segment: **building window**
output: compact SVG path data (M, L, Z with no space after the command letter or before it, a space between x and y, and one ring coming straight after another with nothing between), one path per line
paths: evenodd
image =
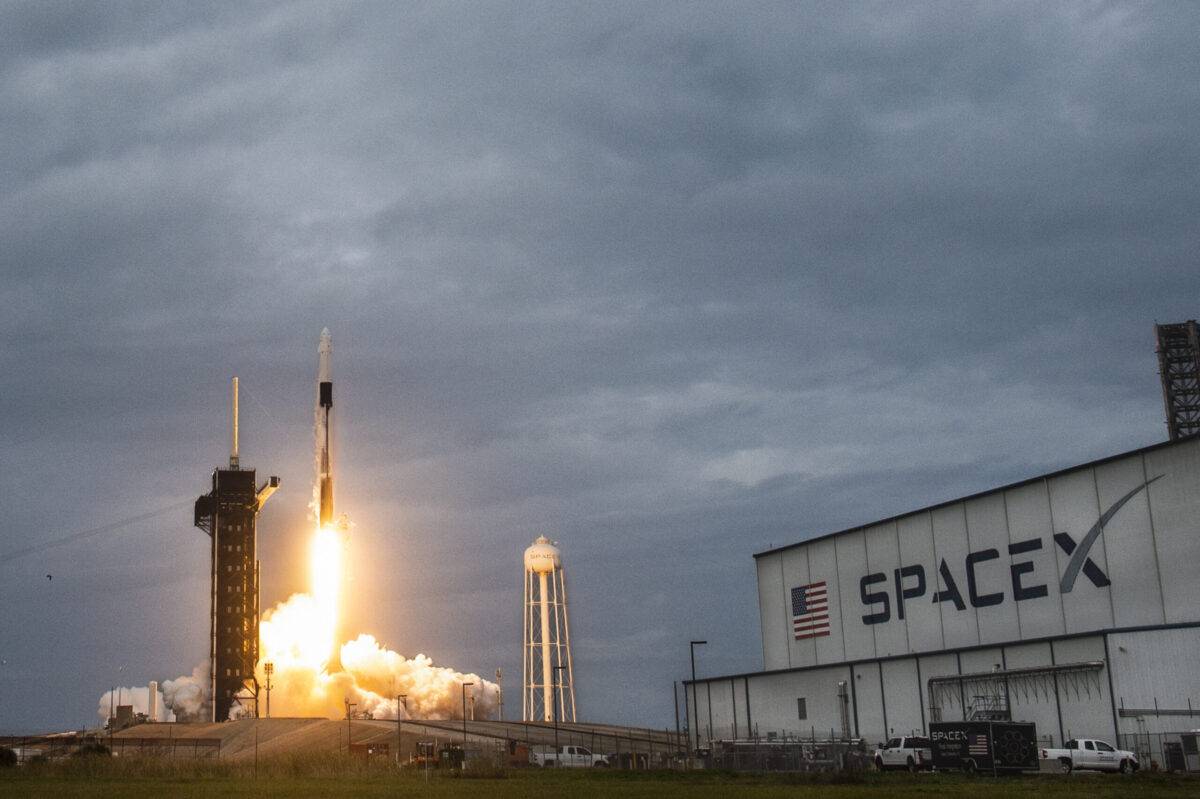
M800 697L802 698L797 698L798 718L801 720L806 720L807 718L806 698Z

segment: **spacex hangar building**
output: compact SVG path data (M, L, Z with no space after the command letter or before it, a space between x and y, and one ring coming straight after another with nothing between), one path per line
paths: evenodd
M702 748L717 740L795 736L863 738L870 743L926 729L931 721L988 718L1034 721L1041 740L1058 744L1075 736L1115 740L1119 734L1200 729L1200 436L1192 435L755 555L764 670L688 681L685 692L692 746Z

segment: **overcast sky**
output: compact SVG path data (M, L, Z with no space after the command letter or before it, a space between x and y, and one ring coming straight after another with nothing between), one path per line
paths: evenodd
M107 687L185 675L208 655L208 539L191 525L191 503L228 456L228 378L243 380L243 463L284 482L260 518L264 608L304 587L317 335L327 325L335 335L337 506L354 520L348 632L372 632L394 650L485 675L502 666L513 711L520 682L521 550L540 533L561 541L566 564L581 716L602 721L673 726L671 682L687 675L689 638L708 638L697 659L702 676L762 667L752 553L1166 438L1151 326L1197 316L1200 237L1200 5L1182 2L886 3L9 3L0 6L0 310L0 730L95 724L96 699ZM65 546L7 559L14 551L174 505L172 510Z

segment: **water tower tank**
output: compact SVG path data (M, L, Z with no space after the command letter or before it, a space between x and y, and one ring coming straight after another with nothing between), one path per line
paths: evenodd
M561 558L559 549L548 539L544 536L539 536L532 545L525 550L524 557L525 570L540 574L544 573L548 574L561 567Z

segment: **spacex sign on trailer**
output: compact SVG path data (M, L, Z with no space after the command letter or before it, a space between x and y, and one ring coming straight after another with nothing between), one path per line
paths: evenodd
M1200 505L1200 440L1191 440L1118 457L757 556L766 669L798 667L1103 630L1196 621L1200 616Z

